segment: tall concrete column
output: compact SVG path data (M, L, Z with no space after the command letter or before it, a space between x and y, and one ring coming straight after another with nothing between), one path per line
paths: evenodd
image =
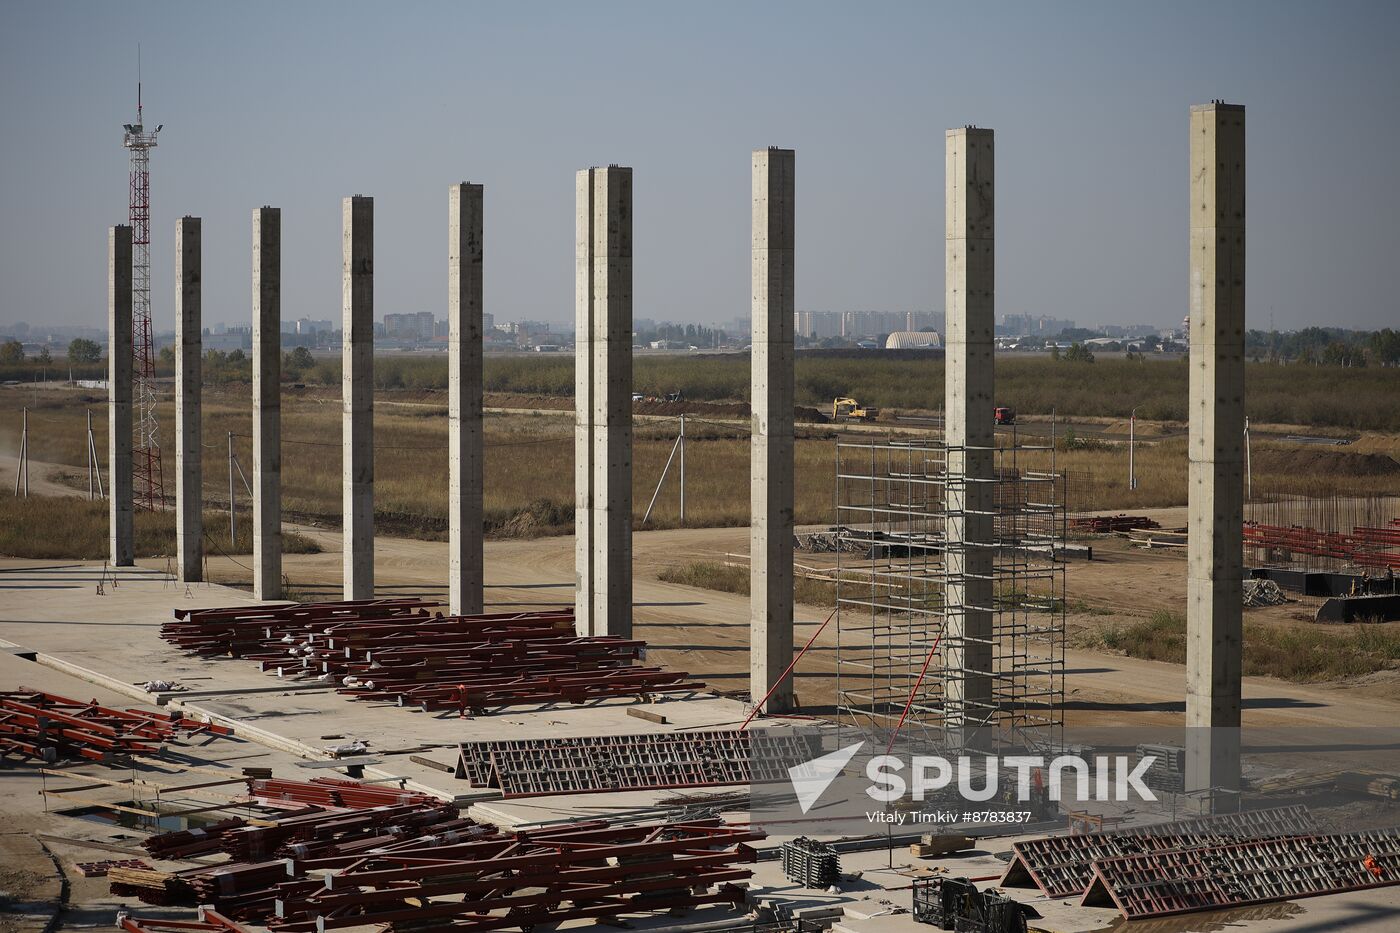
M994 131L970 126L946 131L945 198L945 340L946 540L945 560L948 574L944 636L948 672L945 721L963 742L976 743L974 731L993 715L993 668L994 462L994 316L995 312Z
M343 545L343 597L348 600L374 598L373 426L373 198L359 195L343 199L343 333L342 337Z
M754 703L761 701L793 661L794 410L795 151L770 147L752 152L751 299L751 417L750 646L751 667L750 692ZM773 692L763 708L770 713L788 712L794 707L793 681L789 677Z
M1245 298L1245 107L1217 102L1190 107L1190 287L1189 470L1187 649L1187 791L1239 788L1239 728L1241 723L1244 371Z
M200 218L186 216L177 221L176 240L177 263L176 328L176 387L177 480L176 499L177 569L181 582L202 581L203 531L202 516L202 352L201 288L202 276L202 226Z
M109 378L108 427L109 559L114 566L134 566L133 484L132 436L133 428L133 349L132 230L130 226L116 225L109 230L109 316L108 372Z
M449 562L449 604L452 614L477 614L483 611L484 593L483 520L484 454L482 410L483 254L483 185L463 183L452 185L449 192Z
M253 338L253 456L254 460L253 515L254 598L262 600L283 599L282 575L280 405L281 353L280 260L280 209L265 206L254 210L252 217L252 316Z
M580 171L576 179L576 461L575 466L576 626L580 634L632 635L631 513L632 509L632 169L614 165Z

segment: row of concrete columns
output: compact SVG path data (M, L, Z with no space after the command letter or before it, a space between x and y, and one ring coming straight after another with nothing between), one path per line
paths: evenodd
M451 611L481 612L482 600L482 189L480 185L453 185L449 197L451 496ZM344 598L363 599L373 597L373 199L356 195L343 201L343 480ZM265 206L252 212L253 425L253 558L255 598L271 600L283 598L281 515L281 211ZM176 510L178 578L187 583L203 580L204 534L202 521L201 394L202 386L201 219L187 216L176 222ZM109 237L109 369L110 561L118 567L134 564L132 481L132 255L130 226L112 226Z
M1244 283L1244 107L1216 102L1191 109L1191 378L1187 726L1236 730L1240 724ZM945 250L948 605L948 716L953 725L973 727L993 716L994 417L995 215L993 130L968 126L945 133ZM576 378L575 479L576 614L579 633L631 636L632 169L615 165L579 171L576 181ZM793 707L791 680L783 680L793 657L795 154L770 147L752 155L751 693L774 713ZM450 600L453 613L482 610L482 186L463 183L449 190ZM343 439L344 596L350 600L373 597L373 200L356 195L343 202ZM264 207L253 214L255 592L260 599L281 597L280 475L280 211ZM200 220L183 217L177 228L177 521L181 578L200 579ZM131 393L131 230L119 225L111 229L109 254L111 559L118 566L132 564ZM1216 742L1190 755L1190 787L1238 785L1238 746Z

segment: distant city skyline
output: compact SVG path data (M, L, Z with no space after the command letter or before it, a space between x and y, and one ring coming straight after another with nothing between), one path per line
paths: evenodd
M1187 307L1187 115L1190 104L1221 97L1249 107L1249 327L1385 327L1400 318L1389 271L1398 248L1400 72L1393 50L1400 4L1273 2L1142 4L745 3L572 5L491 3L189 5L137 0L123 5L10 2L0 8L0 99L5 117L0 188L0 320L101 327L105 312L106 227L126 220L127 182L120 126L135 119L137 42L141 42L147 123L165 125L152 159L152 281L156 329L173 326L173 226L183 213L204 218L205 321L249 320L250 212L263 203L283 208L284 318L340 319L340 198L361 192L376 197L376 306L445 315L447 185L465 179L486 185L485 308L500 321L531 319L563 327L573 316L573 171L594 163L635 167L637 316L707 324L748 314L749 150L773 143L797 150L797 308L943 311L943 129L971 122L997 130L998 306L1006 311L1074 320L1083 325L1177 322Z

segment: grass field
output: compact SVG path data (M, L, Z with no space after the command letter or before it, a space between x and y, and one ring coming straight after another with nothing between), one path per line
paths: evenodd
M0 495L0 556L42 559L71 559L100 560L109 556L107 503L79 498L20 498ZM176 551L175 515L173 511L137 512L134 517L135 555L141 558L174 558ZM204 515L207 549L212 554L252 554L251 521L239 524L237 541L231 544L228 535L227 514L206 511ZM321 549L307 537L289 532L282 535L285 553L316 553Z
M1135 407L1141 419L1184 422L1188 413L1187 361L1100 359L1091 364L1037 357L997 357L997 403L1026 414L1126 418ZM1400 369L1250 363L1246 368L1246 410L1253 422L1347 429L1400 432L1400 407L1393 403L1400 390ZM828 408L833 397L849 395L877 407L934 410L943 405L944 363L937 360L895 360L875 354L863 359L831 358L800 352L796 365L796 404ZM674 356L639 355L634 360L635 390L657 397L680 389L691 400L745 401L749 391L749 357L745 354ZM569 353L532 357L487 357L483 378L487 392L564 396L573 394L573 359ZM420 358L394 356L376 359L375 379L380 388L446 388L446 361L440 355ZM304 375L305 382L339 386L339 362L327 359Z
M1295 682L1327 682L1356 677L1400 666L1400 624L1356 625L1343 628L1282 626L1245 620L1244 630L1243 673L1247 676L1271 676ZM1145 620L1110 625L1082 632L1077 640L1078 646L1124 654L1131 657L1184 664L1186 655L1186 618L1180 613L1161 610Z
M486 421L486 522L488 534L499 536L567 533L573 526L573 414L514 412L488 414ZM444 395L419 392L380 392L375 410L375 515L381 531L424 538L444 538L447 533L447 410ZM283 507L290 519L340 524L340 405L333 393L290 389L283 398ZM1127 489L1127 449L1090 438L1056 454L1056 468L1078 477L1078 509L1140 509L1186 503L1186 439L1177 437L1140 445L1137 452L1138 490ZM687 428L686 519L694 527L749 524L749 441L747 424L710 422L694 417ZM91 409L100 457L105 460L105 409L101 398L69 389L0 389L0 456L17 453L21 405L30 407L31 459L75 466L85 489L85 413ZM1254 444L1254 493L1393 493L1400 484L1400 466L1380 451L1363 458L1341 449ZM251 406L247 387L233 385L204 391L204 499L207 509L228 510L228 435L242 471L252 476ZM819 524L832 522L837 428L804 425L797 440L797 523ZM633 456L633 497L638 526L675 440L675 423L637 420ZM664 528L678 525L678 480L673 468L647 527ZM1021 454L1022 469L1050 465L1047 454ZM235 497L241 510L250 507L243 480L234 472ZM166 402L157 412L168 438L175 407ZM174 487L174 466L167 467L167 489Z
M668 567L659 574L659 579L666 582L743 595L750 595L750 572L748 568L712 561L696 561L686 564ZM836 606L837 588L835 583L796 575L794 579L794 601L812 606L831 607Z

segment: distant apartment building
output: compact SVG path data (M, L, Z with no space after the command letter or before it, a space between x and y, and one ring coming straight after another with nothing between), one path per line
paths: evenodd
M308 336L319 333L328 333L336 329L330 320L313 320L303 316L295 322L293 330L298 335Z
M794 325L797 334L808 339L842 338L853 339L897 332L912 332L941 329L943 325L943 313L926 311L796 311Z
M1138 338L1156 334L1162 329L1154 325L1140 324L1138 325L1105 325L1102 329L1103 333L1109 338Z
M384 336L389 339L412 340L431 340L435 334L436 319L432 312L419 312L415 313L389 313L384 316Z
M1005 314L1001 326L997 328L998 333L1010 336L1025 336L1052 337L1066 330L1073 330L1076 326L1076 322L1072 320L1055 318L1043 315L1017 314Z

